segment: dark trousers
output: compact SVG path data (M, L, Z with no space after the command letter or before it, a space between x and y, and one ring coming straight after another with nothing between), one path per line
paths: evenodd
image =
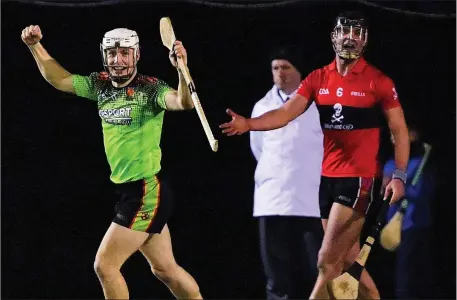
M409 229L402 231L401 243L396 254L396 266L395 293L397 299L410 299L427 298L431 299L435 296L434 289L432 259L434 257L431 248L432 244L431 229L423 228L417 229Z
M313 287L318 275L317 266L317 260L318 254L323 238L323 230L320 218L288 216L267 216L263 217L259 217L259 225L260 247L264 273L266 277L266 293L267 299L309 299Z

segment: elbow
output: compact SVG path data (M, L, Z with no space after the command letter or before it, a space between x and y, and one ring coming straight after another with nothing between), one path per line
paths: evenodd
M290 116L287 111L282 111L282 117L280 118L279 127L281 128L286 126L294 119L293 116Z
M62 83L58 81L47 80L49 84L50 84L56 89L60 91L66 92L67 91Z
M52 86L56 89L58 90L62 90L62 87L59 81L52 78L51 78L44 76L45 80Z
M66 77L57 77L45 72L42 73L42 74L45 80L52 86L58 90L59 90L63 91L65 88L65 82Z
M184 103L183 104L183 109L186 110L190 110L194 109L195 106L194 105L192 101Z
M194 108L194 104L191 98L183 97L178 97L177 101L180 105L180 108L183 110L192 110Z
M61 86L55 86L53 87L62 92L69 92L69 91Z
M282 123L281 122L281 127L284 127L288 125L291 120L287 119L284 119Z

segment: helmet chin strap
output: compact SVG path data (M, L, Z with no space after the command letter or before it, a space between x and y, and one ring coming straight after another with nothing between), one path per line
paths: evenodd
M352 54L350 53L344 54L340 52L337 54L339 58L344 60L347 61L352 61L357 59L361 57L362 55L362 53L358 54Z
M346 62L350 62L356 60L358 57L357 58L345 57L340 54L337 54L339 58L345 61Z
M109 72L109 76L111 80L119 85L123 84L132 79L136 74L137 69L136 66L130 75L119 76L113 75L110 73Z
M121 84L126 82L132 77L130 76L131 77L122 76L110 76L110 79L115 82Z

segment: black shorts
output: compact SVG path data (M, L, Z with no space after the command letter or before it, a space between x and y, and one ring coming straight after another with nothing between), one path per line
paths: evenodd
M334 202L350 207L362 215L366 216L367 215L372 204L378 201L381 201L380 191L382 183L382 178L350 177L328 177L322 176L319 191L319 202L322 219L328 219L331 208Z
M130 182L121 184L117 184L117 194L120 198L115 207L115 215L113 222L122 226L138 231L150 233L160 233L170 217L172 212L172 199L171 192L167 185L156 176L152 178Z

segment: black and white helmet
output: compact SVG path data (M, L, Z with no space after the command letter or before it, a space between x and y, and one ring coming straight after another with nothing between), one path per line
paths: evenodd
M368 27L365 18L357 12L347 12L341 14L336 18L333 30L331 34L331 38L333 46L335 52L340 58L352 60L361 57L366 47L368 39Z

